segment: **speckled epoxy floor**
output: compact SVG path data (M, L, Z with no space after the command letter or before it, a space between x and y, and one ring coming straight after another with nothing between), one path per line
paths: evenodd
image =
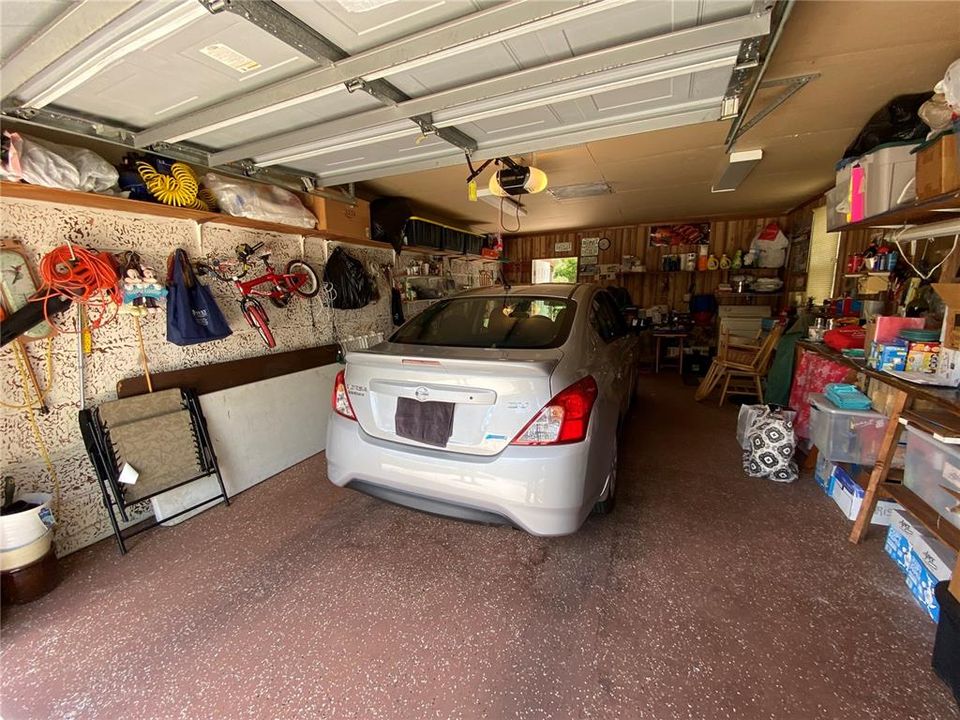
M883 553L881 531L857 548L846 542L848 523L808 476L789 487L743 477L734 436L736 408L694 404L690 388L671 375L645 379L627 431L618 508L609 518L591 518L576 536L541 540L507 528L462 524L395 507L327 484L320 455L190 522L142 535L124 558L109 540L64 559L65 580L55 592L29 606L4 609L2 629L2 714L4 718L202 719L265 718L657 718L935 719L960 717L947 691L929 668L934 626L914 604L897 571Z

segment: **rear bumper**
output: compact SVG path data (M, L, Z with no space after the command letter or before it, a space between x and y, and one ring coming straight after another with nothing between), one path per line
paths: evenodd
M577 530L592 509L595 499L584 496L588 449L587 443L549 447L509 447L497 456L483 457L456 455L441 451L410 447L373 438L362 431L358 423L333 414L328 424L327 447L327 470L330 481L341 487L349 486L400 504L436 513L474 520L495 521L495 515L532 534L545 536L569 534Z

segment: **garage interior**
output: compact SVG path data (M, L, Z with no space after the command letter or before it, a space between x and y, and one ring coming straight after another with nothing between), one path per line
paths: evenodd
M952 718L960 715L960 3L948 2L822 2L781 0L4 0L0 5L0 226L2 514L0 518L0 714L7 718L520 718ZM618 429L609 515L589 514L575 532L550 537L527 531L504 510L497 522L469 522L415 510L335 484L326 457L333 426L361 407L350 369L384 354L394 332L467 293L529 294L591 282L616 304L633 400ZM431 450L437 483L457 481L456 453Z

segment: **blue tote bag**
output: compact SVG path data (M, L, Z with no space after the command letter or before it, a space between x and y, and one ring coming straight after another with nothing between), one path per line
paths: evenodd
M169 272L169 292L167 300L167 340L172 343L183 346L218 340L229 336L232 332L209 289L199 282L185 251L179 248L172 257L172 266Z

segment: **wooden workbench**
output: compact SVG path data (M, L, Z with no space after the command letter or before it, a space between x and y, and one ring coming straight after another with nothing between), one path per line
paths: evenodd
M930 433L934 430L944 435L960 437L960 389L914 384L889 374L867 367L865 361L848 358L824 345L802 340L797 346L798 361L801 352L812 352L849 367L852 373L859 373L892 387L895 391L887 426L876 463L871 472L866 486L864 499L849 538L852 543L860 543L866 535L879 498L888 497L895 500L943 542L960 553L960 528L952 524L937 511L902 483L889 479L892 460L905 424L911 424ZM936 409L913 410L914 405L921 399ZM960 578L960 556L953 575Z

